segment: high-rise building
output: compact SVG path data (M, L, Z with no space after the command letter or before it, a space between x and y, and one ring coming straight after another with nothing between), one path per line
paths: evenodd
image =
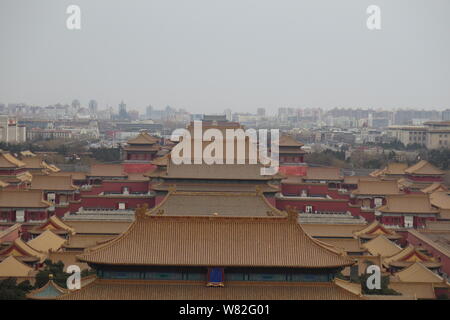
M96 115L98 111L98 104L96 100L90 100L89 103L89 111L91 115Z
M450 109L447 109L443 111L442 114L442 120L445 121L450 121Z
M23 125L19 125L16 118L7 116L8 115L2 115L0 118L0 141L4 142L15 143L20 143L26 141L26 127Z
M224 109L224 113L226 117L226 118L228 121L232 121L232 110L230 109L226 109L225 111Z
M260 117L264 117L266 116L266 112L265 108L258 108L257 111L257 115Z
M76 99L74 100L73 100L71 105L74 112L77 112L81 107L80 101Z
M120 120L124 120L128 119L128 114L126 108L126 104L122 101L119 105L119 118Z
M146 109L146 118L148 119L152 119L153 108L150 104Z

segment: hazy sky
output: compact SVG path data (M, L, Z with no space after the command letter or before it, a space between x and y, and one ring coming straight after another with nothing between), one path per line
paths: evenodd
M0 102L22 102L38 105L69 103L76 98L85 106L89 99L97 99L101 108L108 104L116 107L122 98L130 109L144 110L145 106L185 108L192 112L222 112L226 107L238 111L255 112L257 107L266 107L269 113L280 107L326 107L345 106L450 108L450 0L145 0L0 0ZM366 8L372 4L381 6L382 31L369 31L366 26ZM81 31L71 31L66 28L66 9L71 3L81 7Z

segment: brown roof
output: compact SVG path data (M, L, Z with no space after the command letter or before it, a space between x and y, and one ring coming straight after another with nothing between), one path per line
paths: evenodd
M34 269L23 263L11 255L7 257L7 258L0 262L0 277L28 277L33 270Z
M354 235L361 238L366 239L372 239L378 237L379 235L383 235L384 236L388 239L393 240L402 238L400 234L399 236L394 230L391 230L387 228L377 220L374 220L373 222L368 225L364 228L355 232Z
M170 161L169 153L165 155L157 158L152 161L151 163L158 166L167 166L169 161Z
M371 172L369 175L373 177L379 177L383 175L386 169L386 168L382 169L377 169Z
M284 134L279 137L279 146L282 147L302 147L304 144L296 140L296 139L289 135Z
M448 257L450 257L450 232L444 230L442 231L429 231L431 232L422 231L420 232L416 230L408 230L412 235L433 248L444 254Z
M406 194L404 195L390 195L386 197L386 203L387 204L377 209L381 212L392 213L421 213L425 214L432 213L438 214L438 210L432 207L428 195L424 194Z
M33 234L38 234L43 232L47 230L51 230L53 233L58 234L65 234L69 233L74 235L75 231L72 227L68 225L55 215L53 215L43 224L38 226L28 231Z
M222 216L280 216L284 215L283 213L271 205L261 193L253 192L254 193L244 192L239 193L233 192L194 192L170 191L164 200L157 206L150 211L153 212L168 215L196 216L211 215L216 214Z
M88 234L109 235L116 235L121 233L125 231L130 226L131 222L113 221L65 221L65 223L71 226L75 230L76 234Z
M32 180L30 188L36 190L40 190L63 191L73 191L79 189L73 185L71 176L57 176L35 175Z
M340 173L340 169L339 168L329 167L308 167L307 170L306 176L303 178L306 180L343 180L343 177Z
M101 177L125 177L126 175L121 164L92 164L88 176Z
M435 191L429 195L431 203L434 206L441 209L450 209L450 196L447 192L439 191Z
M332 282L314 283L309 282L305 283L268 283L256 282L252 283L246 282L227 282L224 287L207 287L204 282L196 281L160 281L138 280L111 280L97 279L81 289L56 298L62 300L358 300L362 298L342 286Z
M10 184L4 181L0 180L0 188L5 188L9 186Z
M335 248L340 251L343 251L347 253L352 252L363 252L366 250L362 248L358 239L320 239L320 241L322 241L328 244L333 246Z
M32 170L43 170L50 173L57 172L61 171L60 170L60 169L53 165L51 165L45 162L41 157L36 156L34 157L23 157L21 161L25 163L25 168Z
M127 141L128 144L154 144L158 142L160 140L150 135L146 132L141 132L140 134L135 137Z
M417 262L399 272L395 273L395 277L401 282L414 282L437 283L443 283L443 278L423 265L422 263Z
M263 166L259 164L213 164L209 165L205 164L185 164L175 165L170 160L166 170L155 170L145 175L152 177L156 177L178 179L207 179L230 180L265 180L282 179L277 175L261 175L261 169Z
M426 229L420 231L423 231L421 232L430 231L440 231L449 232L450 234L450 221L433 221L430 220L426 221Z
M26 157L34 157L37 155L35 154L29 150L24 150L26 151L21 151L20 154L21 156Z
M13 225L0 230L0 243L2 243L2 238L10 235L10 234L18 229L20 230L21 228L21 223L16 223ZM15 234L19 234L18 232Z
M288 267L307 268L331 268L348 266L354 264L353 260L342 256L308 236L294 217L246 218L212 216L204 217L150 216L141 208L136 211L136 220L124 234L109 242L92 249L78 257L80 261L100 264L123 265L202 266Z
M394 255L385 259L384 262L389 265L400 267L406 267L411 265L416 262L421 262L428 267L435 268L442 265L433 258L428 256L421 252L415 247L410 245Z
M31 173L27 171L22 171L24 172L20 172L14 175L0 175L0 180L2 180L4 182L11 184L20 184L24 182L31 182L32 178L32 174Z
M314 237L341 238L353 238L353 232L363 229L367 225L359 224L309 224L304 223L306 224L302 224L302 228L309 234Z
M125 146L124 145L123 150L130 151L158 151L161 149L159 145L128 145L130 146Z
M37 261L41 262L45 260L46 255L41 252L36 250L19 238L17 238L10 247L6 248L0 252L0 256L6 257L9 256L16 256L19 260L23 261L27 259L30 261Z
M118 235L95 235L91 234L89 235L75 235L71 236L68 242L64 246L65 248L78 249L83 249L95 246L106 242L116 237Z
M25 163L21 161L12 155L8 152L2 152L4 151L0 152L0 168L20 168L25 167Z
M59 172L51 173L51 176L71 176L73 180L85 180L86 178L86 174L85 172L81 172L73 171L71 172L61 171Z
M445 173L444 172L440 170L425 160L422 160L410 167L405 170L405 173L409 174L424 175L442 175Z
M434 192L443 191L447 192L448 194L448 189L445 185L441 183L436 182L420 190L421 192L430 194Z
M413 296L419 299L434 299L436 298L434 289L432 283L418 283L398 282L392 281L389 285L390 288L400 293L405 296Z
M370 181L378 181L378 178L370 176L345 176L344 179L343 183L346 184L359 184L357 183L361 180Z
M398 186L397 181L374 181L360 180L358 183L358 188L351 193L358 195L381 195L402 194Z
M398 246L393 242L388 239L384 236L380 235L375 238L361 245L369 251L369 253L375 256L378 255L385 257L389 257L394 255L402 251L402 248Z
M193 192L197 191L212 192L255 192L256 186L259 186L262 192L269 192L273 193L279 191L279 187L274 185L269 184L265 182L260 183L256 184L246 183L213 183L209 182L203 183L180 183L176 182L176 191L189 191ZM161 191L168 191L175 186L169 183L171 181L167 181L167 183L154 184L151 186L152 190Z
M38 190L0 190L0 207L3 208L46 208L52 205L43 199L43 195L42 191Z
M405 174L405 170L408 168L408 164L404 163L389 163L386 167L384 173L388 175L403 175Z
M28 245L38 251L43 252L56 251L61 248L61 247L66 241L67 240L60 237L51 231L50 230L46 230L46 231L42 233L38 236L37 237L32 239L27 242Z

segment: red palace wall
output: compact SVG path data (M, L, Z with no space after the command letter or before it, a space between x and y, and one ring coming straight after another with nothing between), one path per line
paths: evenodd
M321 195L323 196L328 195L334 199L349 199L349 195L341 193L336 189L330 189L327 184L304 184L300 185L286 184L282 184L281 187L282 194L287 195L300 195L303 189L308 191L308 195Z
M313 195L325 195L329 193L329 190L327 185L326 184L320 185L319 184L315 185L300 185L286 184L282 184L281 187L282 194L287 195L300 195L302 191L303 190L307 190L308 194Z
M103 181L102 186L102 191L99 192L117 192L121 193L124 187L127 187L130 193L134 193L135 192L140 193L144 193L149 191L149 182L147 181L131 182L133 181L122 181L118 182L108 181Z
M359 210L358 208L359 212L358 214L354 214L353 211L354 210L350 210L353 216L359 216L363 217L368 223L374 222L372 221L376 220L375 214L372 212L366 212Z
M93 185L90 190L85 190L81 191L81 195L97 195L103 192L107 192L122 193L124 187L127 187L130 193L145 193L149 191L149 181L130 181L124 180L122 181L103 181L101 185Z
M68 212L70 212L70 205L66 205L68 206L56 207L55 208L54 214L56 215L56 216L61 218L62 217Z
M429 183L438 182L442 182L443 180L443 178L439 176L420 176L406 175L407 179L409 179L413 181L426 182L431 182Z
M24 213L24 222L28 222L32 219L34 220L32 221L41 220L45 220L48 218L48 214L46 210L44 209L37 211L33 211L25 210ZM7 222L16 222L16 216L15 211L17 211L12 209L7 211L2 211L1 219L2 217L2 219L6 218Z
M421 240L417 238L412 234L408 232L407 239L408 243L409 243L415 246L419 246L424 248L434 257L439 259L442 264L441 270L447 274L448 275L450 275L450 257L449 257L443 253L431 246Z
M153 154L151 153L136 153L128 152L127 150L125 158L127 160L140 160L138 161L144 160L149 161L153 160Z
M0 242L12 242L20 236L21 228L19 227L8 233L4 235L4 236L0 238ZM0 229L0 232L6 230L8 227Z
M88 196L90 197L82 197L80 206L84 208L95 208L112 209L116 209L119 207L119 203L125 203L126 209L135 209L138 205L142 205L147 204L150 208L155 206L155 197L143 197L145 198L139 197L140 198L132 197L114 197L110 196L106 197L102 196L94 197Z
M302 156L296 156L284 155L280 155L279 157L279 161L281 165L285 163L303 163L304 161L304 157Z
M313 206L313 211L326 212L324 211L333 212L345 212L350 211L349 206L347 201L337 200L330 200L318 201L316 200L312 201L307 199L303 200L294 200L280 199L276 199L276 207L281 210L285 210L287 206L291 206L299 210L304 212L306 206Z

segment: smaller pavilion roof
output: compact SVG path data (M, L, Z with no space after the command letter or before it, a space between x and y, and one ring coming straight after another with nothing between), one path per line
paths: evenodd
M30 275L33 271L33 268L32 268L18 260L16 257L11 255L7 257L7 258L0 262L0 277L26 277Z
M38 236L37 237L32 239L27 242L29 246L30 246L38 251L43 252L55 251L59 250L66 241L66 240L60 237L51 231L50 230L46 230Z
M389 257L394 255L402 251L402 248L398 246L394 243L382 235L380 235L375 238L361 245L368 250L370 254L375 255L373 256L379 255L383 257Z
M444 173L443 171L437 168L426 160L422 160L420 161L414 165L406 169L405 168L405 173L409 174L418 175L443 175Z

